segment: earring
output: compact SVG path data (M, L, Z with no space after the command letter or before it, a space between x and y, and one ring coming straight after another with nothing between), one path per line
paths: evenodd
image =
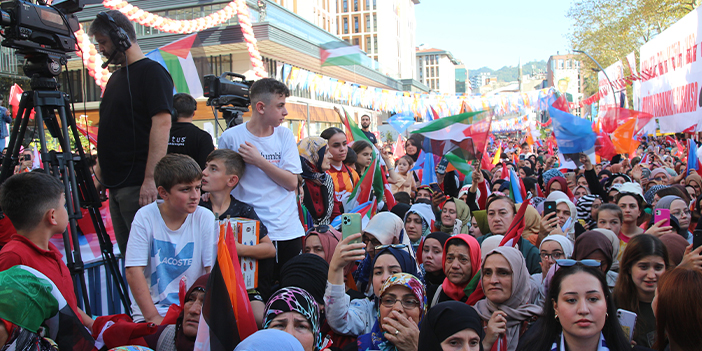
M608 313L606 313L606 320L608 317Z
M554 319L558 319L558 314L555 314L555 315Z

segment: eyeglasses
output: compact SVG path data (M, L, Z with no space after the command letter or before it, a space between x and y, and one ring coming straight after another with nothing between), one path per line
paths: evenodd
M384 249L390 247L390 248L399 249L403 249L408 247L408 245L406 244L391 244L387 245L378 245L374 247L376 251Z
M677 218L682 217L683 214L687 216L689 216L691 215L691 211L688 209L685 209L681 210L669 213L671 214L671 215L676 217Z
M560 260L564 255L564 253L560 252L554 252L550 254L545 252L540 253L541 260L548 260L551 258L552 258L557 261L558 260Z
M601 265L601 261L592 259L575 260L573 259L563 259L559 260L556 260L556 264L559 266L564 267L570 267L579 264L590 267L600 267Z
M408 298L400 300L393 296L383 296L380 301L382 305L389 308L394 307L397 301L400 301L402 306L406 309L413 309L419 307L420 303L417 299L412 298Z

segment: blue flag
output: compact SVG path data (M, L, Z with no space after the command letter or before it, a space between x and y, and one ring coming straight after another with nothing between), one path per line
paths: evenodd
M423 150L425 151L424 166L423 168L421 185L428 185L431 183L436 183L437 179L435 169L434 155L432 154L431 145L431 139L425 137L423 144Z
M591 121L581 118L575 116L557 109L550 105L548 110L553 122L553 128L559 151L564 154L570 154L584 152L594 147L596 139L596 135L592 129Z
M401 113L388 118L387 122L400 134L404 132L409 126L415 123L414 114L410 111Z
M699 172L699 162L697 154L698 149L695 141L691 137L688 141L688 155L686 173L684 174L689 175L689 171L693 169Z

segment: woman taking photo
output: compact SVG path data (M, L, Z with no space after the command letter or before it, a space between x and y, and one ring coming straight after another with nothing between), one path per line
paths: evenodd
M429 310L421 325L421 329L419 337L419 350L454 351L483 351L481 343L484 337L484 331L480 317L474 309L464 303L453 301L449 301L440 303Z
M597 267L591 267L574 260L558 260L558 269L553 277L545 304L543 317L521 339L517 350L524 351L563 351L567 350L590 351L628 351L632 348L623 333L617 318L617 313L606 283L604 275ZM594 260L587 263L597 265Z
M669 257L665 246L657 237L647 234L641 234L631 239L621 259L619 275L613 293L615 303L618 308L636 313L637 317L633 339L639 346L652 347L655 341L655 333L656 327L655 318L651 304L654 297L658 281L668 267Z
M424 286L418 278L413 275L404 273L398 273L389 276L378 292L380 296L376 318L373 324L371 331L358 337L358 351L365 351L381 350L386 351L418 351L419 326L426 310L426 298Z
M463 302L467 301L477 286L477 280L466 295L466 288L471 280L479 273L481 262L481 253L480 246L475 238L467 234L459 234L448 239L444 245L443 254L443 271L446 277L441 285L434 290L428 292L427 296L431 307L441 302L451 300ZM474 304L484 295L480 294L473 297L472 301L468 302L469 306Z
M512 247L501 246L488 253L482 266L481 284L486 298L475 303L475 308L486 327L486 336L482 343L485 350L503 350L514 351L517 347L521 336L538 317L543 312L541 307L530 303L532 295L532 290L524 259L520 252Z

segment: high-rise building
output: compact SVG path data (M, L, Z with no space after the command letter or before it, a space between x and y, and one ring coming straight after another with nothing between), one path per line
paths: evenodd
M274 2L291 11L306 20L318 26L331 34L338 35L336 4L337 0L307 0L303 1L293 0L268 0Z
M571 108L575 115L580 115L580 111L579 104L583 98L582 90L584 82L581 72L581 65L574 54L561 55L557 54L550 57L547 63L547 86L554 86L559 93L565 96L568 102L574 104Z
M459 64L455 66L455 75L456 89L456 93L471 93L471 88L470 82L468 79L468 75L469 71L468 70L463 63L459 61Z
M417 65L417 72L418 80L427 86L433 91L441 93L456 94L456 67L459 63L449 51L421 46L416 49Z
M379 63L380 72L395 78L410 79L416 79L415 35L416 29L415 13L414 6L421 2L417 0L335 0L337 4L337 35L352 45L358 45L371 58Z

